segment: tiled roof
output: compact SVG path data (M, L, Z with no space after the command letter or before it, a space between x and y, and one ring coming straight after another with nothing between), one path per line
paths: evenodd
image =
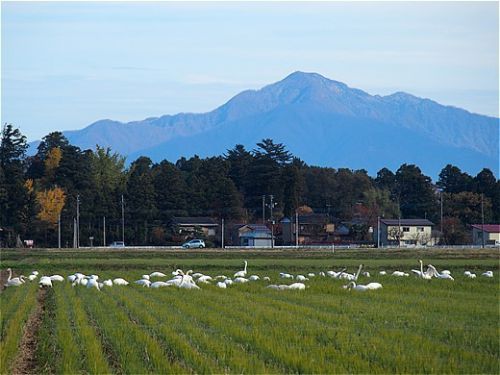
M173 217L173 222L178 225L191 225L210 226L216 226L219 224L213 218L209 217Z
M479 230L484 230L485 232L492 233L500 233L500 224L483 224L485 225L477 224L473 224L472 227L475 228Z
M395 226L399 225L403 226L434 226L434 223L426 219L381 219L380 222L386 225Z

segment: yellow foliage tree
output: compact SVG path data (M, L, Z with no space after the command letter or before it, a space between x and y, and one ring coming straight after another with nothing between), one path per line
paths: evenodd
M27 179L24 185L26 189L29 194L32 194L34 190L34 183L33 179Z
M304 205L297 208L297 212L299 215L303 215L312 214L313 212L312 208L306 205Z
M37 202L39 206L40 210L37 216L40 220L45 222L50 225L54 226L58 223L58 218L65 204L66 196L63 190L59 187L55 187L55 188L38 192L37 191L36 198Z
M62 151L59 147L55 147L51 149L50 149L48 153L44 162L45 166L45 173L46 177L50 182L54 178L55 172L55 171L59 165L62 158Z

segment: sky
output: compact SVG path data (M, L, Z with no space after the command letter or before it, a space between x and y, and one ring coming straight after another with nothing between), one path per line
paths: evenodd
M498 2L326 2L186 3L164 2L4 2L1 6L1 121L14 124L33 142L52 131L80 129L100 119L129 121L182 112L207 112L221 105L243 90L259 88L282 79L294 71L315 72L372 94L387 95L399 90L482 114L499 117L499 31Z

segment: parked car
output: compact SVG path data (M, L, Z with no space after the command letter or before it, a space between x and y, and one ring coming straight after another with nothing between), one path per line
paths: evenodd
M125 245L123 241L115 241L110 244L110 247L125 247Z
M193 239L189 241L184 243L182 246L182 247L187 249L196 248L206 248L204 240L198 239Z

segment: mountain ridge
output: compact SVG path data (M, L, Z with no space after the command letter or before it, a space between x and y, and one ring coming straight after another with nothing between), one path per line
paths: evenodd
M347 155L334 155L321 159L321 155L315 155L315 149L324 149L324 144L332 143L332 137L342 138L353 147L344 144L346 150L355 150L357 145L365 144L369 151L365 169L371 171L384 166L382 160L371 160L378 155L387 153L382 148L399 148L402 143L408 150L403 149L401 155L396 158L400 164L427 149L436 154L433 160L428 158L421 168L432 173L455 160L471 168L489 167L498 175L498 118L475 114L460 108L442 105L430 99L422 98L400 91L386 96L374 95L327 78L317 73L306 73L297 71L279 81L265 86L260 89L242 91L214 110L204 113L180 113L124 123L111 120L99 120L80 130L63 132L71 142L83 148L93 148L98 144L128 156L130 160L138 155L149 156L156 162L164 158L174 161L183 156L187 157L197 154L202 157L223 154L227 148L221 149L231 143L230 148L238 143L253 147L257 136L274 139L287 145L294 144L294 154L310 164L313 160L324 161L324 166L341 167L351 167ZM308 147L301 148L297 139L297 134ZM462 159L465 151L472 159L472 163ZM390 138L399 139L400 145L388 142ZM403 137L419 139L414 145ZM204 144L204 139L213 139L212 144ZM440 156L439 144L444 150ZM337 165L341 161L347 165Z

